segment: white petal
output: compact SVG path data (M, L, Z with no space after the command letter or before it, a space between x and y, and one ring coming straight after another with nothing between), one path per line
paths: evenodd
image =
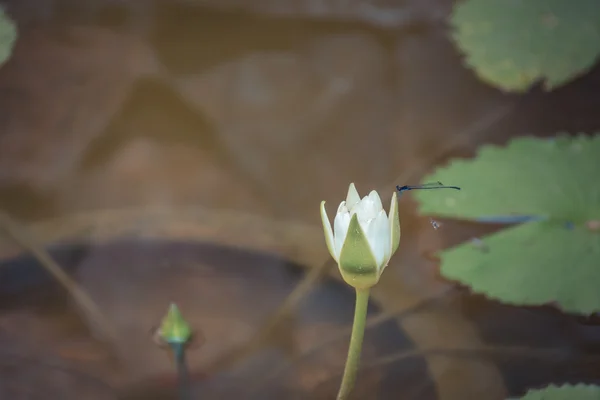
M364 221L359 221L371 249L372 254L374 255L377 261L376 251L377 245L376 239L377 235L376 219L372 218Z
M377 212L376 212L374 207L373 200L369 196L365 196L354 208L354 209L358 215L359 221L365 222L371 219L373 219L377 216Z
M374 237L373 241L374 243L373 252L379 266L383 267L388 263L390 256L389 223L385 211L381 210L373 223L373 233Z
M355 183L351 183L348 190L347 197L345 202L348 209L350 210L360 201L360 197L354 184Z
M347 212L348 212L348 207L347 209L346 202L344 201L342 201L338 207L337 212L336 210L336 215L340 213Z
M336 214L334 221L334 245L336 257L335 258L339 260L339 256L341 252L342 247L345 241L351 218L349 213L347 211Z
M382 210L383 210L383 206L380 197L377 192L373 190L369 194L369 198L371 199L373 207L376 212L377 213Z
M364 220L361 221L359 218L359 223L368 241L371 248L372 249L373 249L374 243L372 242L374 225L374 223L373 225L374 219Z

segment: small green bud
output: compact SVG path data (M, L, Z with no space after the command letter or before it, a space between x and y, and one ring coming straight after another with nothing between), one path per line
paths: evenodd
M178 343L182 344L187 342L192 337L192 331L190 327L183 317L175 303L171 303L168 311L161 323L158 334L161 340L167 343L172 344Z

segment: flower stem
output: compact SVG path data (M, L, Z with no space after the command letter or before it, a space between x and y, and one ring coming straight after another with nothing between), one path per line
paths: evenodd
M185 358L185 347L183 343L172 343L171 348L174 354L175 359L177 367L178 374L179 388L179 400L191 400L190 385L189 378L189 374Z
M337 400L343 400L347 399L353 389L358 369L363 341L369 296L370 292L369 288L365 289L360 289L356 288L356 295L355 311L353 324L348 354L341 385L337 396Z

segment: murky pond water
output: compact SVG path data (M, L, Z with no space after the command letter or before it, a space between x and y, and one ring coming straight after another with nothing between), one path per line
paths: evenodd
M108 354L102 355L101 347L83 330L76 327L79 314L60 291L38 278L42 274L31 258L20 258L1 265L3 302L8 308L1 318L1 323L31 347L44 343L82 375L78 380L99 381L115 387L115 391L132 398L138 390L146 394L159 391L166 399L176 395L174 368L166 353L153 343L151 329L158 324L169 303L175 300L191 324L203 338L203 346L188 351L188 365L193 374L198 398L221 396L228 398L243 396L251 387L255 398L293 398L297 397L328 398L335 394L336 382L346 349L344 336L319 347L320 343L342 331L353 313L353 295L350 289L339 283L328 282L318 285L277 331L275 336L265 348L219 371L211 372L211 368L223 353L244 343L293 288L302 276L298 267L276 257L207 244L130 241L95 247L63 247L52 252L53 256L75 275L81 285L109 317L120 339L115 348L107 349L121 361L121 370L110 367ZM391 320L370 330L364 352L364 362L411 344ZM424 364L418 360L403 370L402 379L392 379L385 368L367 373L363 391L390 380L398 387L425 374ZM58 390L72 398L82 398L81 390L66 381ZM34 378L17 374L23 385ZM293 359L298 361L277 373L277 370ZM12 342L3 341L7 352ZM30 372L25 364L19 366L23 371ZM71 343L77 344L70 353ZM370 312L378 312L374 305ZM48 373L54 369L50 363Z
M52 250L52 255L110 318L121 340L108 348L95 341L93 325L33 259L6 235L0 239L0 350L25 349L1 361L15 380L0 380L0 396L39 381L43 394L77 398L94 389L99 398L176 398L172 361L152 343L150 332L173 299L208 340L189 356L198 398L333 398L348 345L345 336L318 351L310 349L351 324L353 293L335 277L315 285L264 348L217 372L210 368L222 355L246 343L304 276L327 260L317 208L323 198L333 209L353 180L362 194L373 187L390 196L395 184L416 183L427 170L453 156L469 156L481 143L500 143L522 134L551 135L560 130L591 131L600 126L597 108L600 81L598 70L551 94L504 95L485 85L463 67L442 26L429 24L427 17L406 25L378 13L340 12L333 1L316 16L305 0L276 7L270 2L257 2L255 13L235 11L235 2L187 1L128 1L10 0L6 7L19 23L20 37L11 60L0 69L0 208L25 222L32 239ZM449 286L437 278L436 263L422 255L478 233L478 227L449 223L434 231L427 219L416 215L414 204L408 197L401 202L402 244L372 298L372 313L398 314L437 297L438 301L412 313L404 314L368 331L364 373L359 380L356 399L430 399L499 398L543 382L598 378L595 358L598 350L596 331L547 310L519 310L462 294L440 295ZM463 349L503 344L532 349L544 345L565 350L555 357L545 353L412 355L385 362L379 358L417 349ZM444 13L450 2L431 0L424 9ZM24 355L49 362L47 369L22 361ZM14 398L35 398L41 393L25 392ZM287 365L278 376L267 374ZM85 377L56 371L79 371Z

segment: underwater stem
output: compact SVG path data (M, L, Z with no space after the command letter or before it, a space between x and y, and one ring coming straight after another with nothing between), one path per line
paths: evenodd
M191 391L189 377L189 373L186 362L185 357L185 343L171 343L170 345L176 362L178 375L179 395L180 400L191 400Z
M356 290L356 298L354 319L353 323L348 355L340 388L338 393L337 400L343 400L347 399L353 389L358 369L360 358L365 327L370 289L357 289Z

